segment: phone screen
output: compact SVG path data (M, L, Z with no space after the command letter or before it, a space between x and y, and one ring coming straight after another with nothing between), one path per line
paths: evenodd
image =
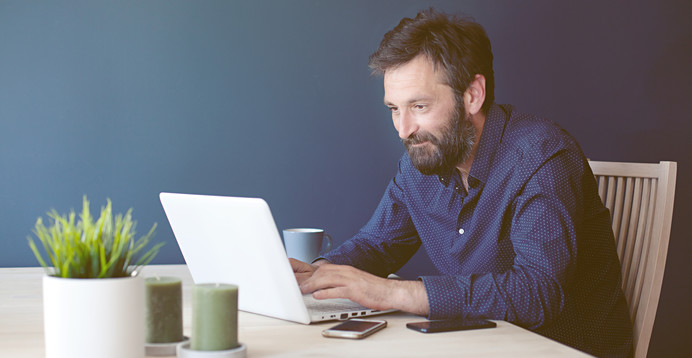
M322 335L326 337L346 338L355 339L360 339L368 336L386 327L387 322L383 320L369 320L353 319L339 324L323 331L322 330Z
M358 332L365 331L380 324L380 322L366 321L349 320L349 321L344 322L333 327L329 330L334 330L354 332Z

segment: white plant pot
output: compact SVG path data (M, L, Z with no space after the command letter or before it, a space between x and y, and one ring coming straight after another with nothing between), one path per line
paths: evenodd
M46 358L143 358L145 354L145 304L144 279L140 276L121 278L95 279L74 279L43 276L43 299Z

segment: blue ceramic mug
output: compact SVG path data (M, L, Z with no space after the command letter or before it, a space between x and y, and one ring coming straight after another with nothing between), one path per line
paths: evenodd
M316 258L330 250L332 246L332 240L331 236L325 233L323 229L309 228L292 228L283 230L284 244L288 257L297 259L304 262L310 263ZM322 251L323 242L326 238L326 248Z

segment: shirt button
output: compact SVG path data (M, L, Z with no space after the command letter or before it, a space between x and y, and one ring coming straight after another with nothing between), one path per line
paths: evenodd
M459 234L462 234L463 235L465 231L463 230L465 229L461 228L458 230Z

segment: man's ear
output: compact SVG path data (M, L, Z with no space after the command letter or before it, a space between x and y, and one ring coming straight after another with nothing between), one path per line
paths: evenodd
M474 115L481 111L483 104L485 100L486 92L486 85L485 76L478 74L476 74L474 79L469 85L463 96L464 100L464 103L467 113L471 115Z

